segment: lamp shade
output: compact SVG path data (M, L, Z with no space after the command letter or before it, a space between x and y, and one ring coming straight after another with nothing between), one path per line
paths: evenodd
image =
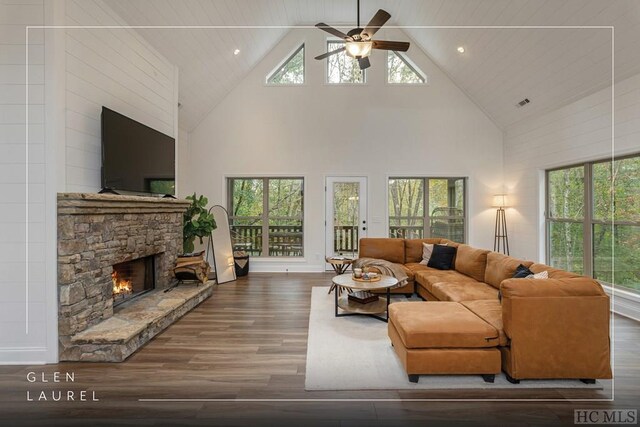
M346 51L347 55L356 58L362 58L367 57L371 54L373 42L369 41L349 41L345 43Z
M503 208L508 206L507 201L507 195L505 194L498 194L493 196L493 202L492 206L495 207Z

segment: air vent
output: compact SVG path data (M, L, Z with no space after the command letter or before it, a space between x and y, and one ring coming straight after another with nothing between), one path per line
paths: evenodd
M528 98L526 98L519 102L518 102L516 106L519 108L524 106L531 102L530 101Z

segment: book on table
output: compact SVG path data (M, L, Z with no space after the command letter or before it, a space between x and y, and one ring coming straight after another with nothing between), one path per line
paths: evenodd
M348 299L362 304L365 304L377 301L379 299L378 295L372 293L367 291L355 291L357 292L352 292L348 294Z

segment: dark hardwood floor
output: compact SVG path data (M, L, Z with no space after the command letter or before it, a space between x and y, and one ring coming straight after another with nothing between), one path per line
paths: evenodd
M329 285L332 274L251 274L247 277L217 287L211 297L123 363L64 363L41 366L0 366L0 417L3 425L223 425L386 426L458 424L489 425L537 425L573 424L574 409L619 408L638 409L640 398L640 323L615 316L615 400L611 402L586 402L575 399L608 399L610 395L598 390L555 390L374 391L308 392L304 390L306 348L311 287ZM53 393L68 390L74 391L74 401L52 402ZM74 372L75 382L54 383L52 374ZM398 401L398 399L470 399L464 402L432 401ZM148 401L139 399L220 399L177 402ZM546 401L482 401L482 399L542 399ZM26 380L28 372L35 372L39 379L32 384ZM78 401L80 390L87 390L87 402ZM48 402L37 401L41 390L48 397ZM100 401L90 401L93 390ZM252 399L282 399L286 400L256 401ZM35 401L27 401L27 390ZM298 399L327 399L321 402ZM49 382L42 383L42 372Z

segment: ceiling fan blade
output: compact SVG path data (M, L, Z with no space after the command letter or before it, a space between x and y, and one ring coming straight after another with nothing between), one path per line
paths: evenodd
M406 52L410 46L409 42L390 41L382 40L373 40L373 49L390 50L395 51Z
M363 70L370 67L370 65L371 65L368 57L363 57L365 58L359 58L358 60L360 69Z
M314 58L317 60L321 60L326 58L330 56L341 52L347 49L343 46L335 50L319 55Z
M367 39L371 39L376 32L391 18L391 15L387 12L381 9L379 9L364 29L361 34L363 38Z
M344 33L324 23L319 23L315 25L317 28L329 33L337 37L347 40L351 41L352 39L351 37Z

